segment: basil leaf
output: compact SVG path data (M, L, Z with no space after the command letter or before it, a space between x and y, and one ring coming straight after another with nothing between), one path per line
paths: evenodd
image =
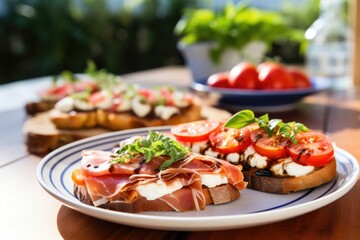
M270 129L275 129L279 124L280 123L283 121L280 119L273 119L269 121L268 126Z
M250 110L242 110L234 115L229 119L227 121L224 126L224 127L237 128L241 128L246 126L250 124L255 122L255 117L254 112L253 112Z
M300 123L294 122L285 123L280 119L273 119L269 120L268 114L265 114L258 118L255 117L254 113L250 110L242 110L234 115L225 123L225 127L237 128L241 128L246 126L252 123L256 122L260 128L264 129L268 136L272 136L273 134L280 135L285 138L290 139L293 143L297 144L296 134L300 132L305 132L309 129L304 125Z
M264 128L268 126L267 125L269 122L269 118L268 114L264 114L266 115L263 115L260 117L256 119L256 121L260 127Z

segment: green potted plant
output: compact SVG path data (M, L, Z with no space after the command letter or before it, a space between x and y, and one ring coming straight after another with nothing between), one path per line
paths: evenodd
M180 37L178 47L189 67L192 73L194 80L200 80L205 78L214 73L229 70L240 61L248 61L256 63L261 61L266 52L271 49L272 44L277 41L288 40L299 42L303 40L303 30L292 29L288 27L280 13L264 11L255 8L251 8L243 4L239 5L229 4L219 11L208 9L187 9L175 27L174 34Z

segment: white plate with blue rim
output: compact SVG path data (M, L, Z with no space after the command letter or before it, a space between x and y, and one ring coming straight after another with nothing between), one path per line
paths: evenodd
M81 151L85 149L110 150L120 141L135 135L147 135L150 130L162 132L168 132L170 127L157 127L153 128L144 128L108 133L85 139L66 145L52 152L43 158L37 168L37 177L40 184L50 195L65 205L84 214L97 218L116 223L137 227L166 230L183 230L190 231L234 229L262 225L295 217L320 208L338 199L351 190L359 178L359 166L357 160L349 153L337 147L335 153L337 164L337 175L334 180L319 187L289 194L276 194L266 193L249 189L242 190L240 198L231 203L214 206L206 206L205 210L185 212L158 212L126 213L103 209L87 205L79 201L73 194L73 183L71 177L72 171L80 167Z
M197 92L202 93L212 94L217 96L219 101L218 105L230 109L248 108L256 111L277 112L290 110L294 109L299 101L305 97L311 95L331 89L331 82L325 78L313 78L311 81L311 87L307 88L275 90L255 90L237 89L227 88L211 87L206 84L206 79L201 80L197 80L192 83L191 88Z

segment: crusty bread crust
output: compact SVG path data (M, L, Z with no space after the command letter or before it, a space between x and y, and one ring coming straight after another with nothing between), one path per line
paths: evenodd
M25 109L28 115L34 115L38 113L48 111L52 109L55 105L56 101L39 101L37 102L30 102L25 105Z
M138 117L132 113L128 112L121 113L109 112L105 110L98 109L97 111L79 112L74 111L69 113L63 113L56 109L52 109L49 114L51 120L58 129L70 129L75 130L92 128L99 126L113 131L144 127L172 125L199 120L202 118L201 113L201 108L198 104L193 104L187 108L181 110L181 113L177 114L166 120L156 117L151 118L145 117Z
M106 209L113 210L123 212L135 213L147 211L174 211L171 207L164 202L160 200L156 200L148 201L145 197L140 197L138 200L131 204L123 203L108 203L98 206ZM240 197L240 191L230 184L225 184L212 188L203 188L203 192L205 196L206 201L206 205L214 204L215 205L222 204L234 201ZM74 183L74 196L82 202L89 205L93 205L85 186L80 186Z
M49 113L50 118L57 128L62 129L80 129L93 128L97 126L97 112L95 111L81 112L77 112L73 111L69 113L64 113L56 109L52 109Z
M159 126L172 125L199 120L201 119L201 110L200 106L196 104L193 104L186 109L182 109L180 114L173 115L172 117L167 120L164 120L158 117L149 118L145 117L138 117L132 113L127 112L123 113L107 112L109 111L99 109L97 115L98 124L101 126L111 130L122 130L135 128Z
M330 181L336 177L336 162L335 157L332 162L325 166L317 169L313 172L307 175L298 177L284 177L262 176L256 175L256 171L259 169L253 168L249 170L243 171L244 181L248 182L247 188L248 188L265 192L280 193L288 193L298 191L315 187L319 186Z

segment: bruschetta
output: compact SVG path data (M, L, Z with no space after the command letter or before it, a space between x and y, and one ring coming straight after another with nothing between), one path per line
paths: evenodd
M148 136L140 136L125 140L120 144L121 148L115 152L94 150L83 150L80 167L72 172L72 177L74 184L74 195L83 203L106 209L131 213L149 211L175 211L180 212L198 210L202 210L209 204L222 204L234 201L240 197L240 191L246 188L246 183L243 179L243 175L241 171L241 166L236 166L226 161L207 156L192 153L172 138L159 133L150 131Z
M319 186L330 181L336 177L336 163L333 144L329 138L322 133L310 130L302 124L294 122L286 123L279 119L269 120L267 114L256 119L254 113L247 109L236 114L225 123L213 121L204 121L182 124L172 127L171 132L183 145L189 147L193 152L226 160L235 165L242 165L244 177L248 184L248 188L266 192L281 193L290 193Z

